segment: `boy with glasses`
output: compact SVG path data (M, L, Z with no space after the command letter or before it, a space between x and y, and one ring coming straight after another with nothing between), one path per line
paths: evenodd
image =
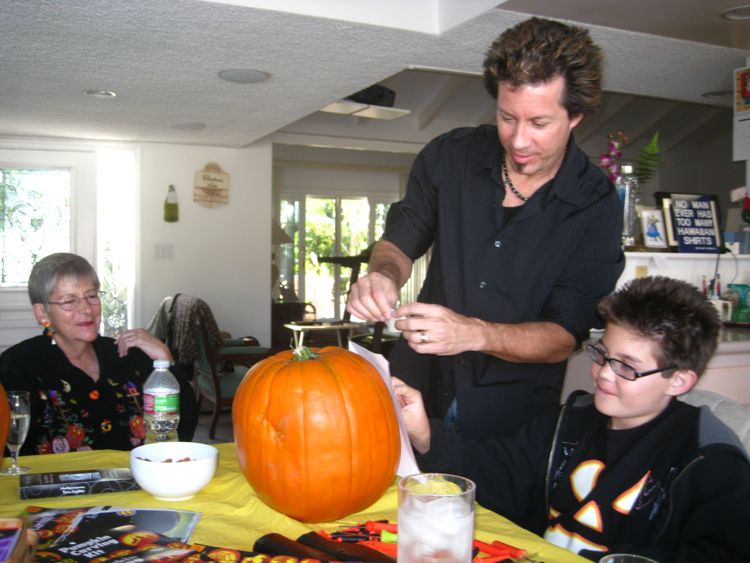
M477 482L477 502L560 546L596 561L606 553L623 552L641 554L660 561L750 561L750 545L743 536L750 527L750 462L737 436L706 408L696 408L674 399L690 390L705 369L717 345L720 323L716 312L695 287L684 282L663 277L635 279L601 302L598 308L607 325L601 341L586 348L593 361L591 375L596 388L593 394L574 392L563 407L551 414L538 417L513 438L481 443L462 440L441 421L427 419L420 393L393 378L410 439L422 470L461 474Z

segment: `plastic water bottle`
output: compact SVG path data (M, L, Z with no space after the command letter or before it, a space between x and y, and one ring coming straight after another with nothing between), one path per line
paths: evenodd
M178 381L169 370L170 362L166 360L154 360L153 365L154 369L146 381L143 388L143 397L144 420L147 428L146 443L168 441L177 441L176 431L180 417L180 389Z

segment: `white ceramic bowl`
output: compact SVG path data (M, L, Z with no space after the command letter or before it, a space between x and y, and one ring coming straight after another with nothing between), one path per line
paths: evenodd
M218 455L217 449L210 445L192 442L164 442L143 445L131 450L130 457L131 471L136 481L141 488L160 500L175 501L189 499L204 487L212 478L217 467ZM188 457L190 461L178 461Z

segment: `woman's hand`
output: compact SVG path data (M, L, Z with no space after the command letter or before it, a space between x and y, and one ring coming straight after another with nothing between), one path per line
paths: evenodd
M173 361L172 355L168 347L160 340L145 330L140 328L123 331L115 340L120 358L128 354L129 349L134 347L139 348L153 360L164 360Z
M418 453L423 454L427 453L430 448L430 426L424 405L421 393L417 390L412 388L396 377L391 377L394 392L399 402L403 419L411 444Z

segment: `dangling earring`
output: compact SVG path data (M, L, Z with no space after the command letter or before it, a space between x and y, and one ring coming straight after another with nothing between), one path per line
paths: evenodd
M55 331L52 327L49 321L45 319L42 323L43 329L43 335L50 337L52 345L56 345L56 342L54 338Z

